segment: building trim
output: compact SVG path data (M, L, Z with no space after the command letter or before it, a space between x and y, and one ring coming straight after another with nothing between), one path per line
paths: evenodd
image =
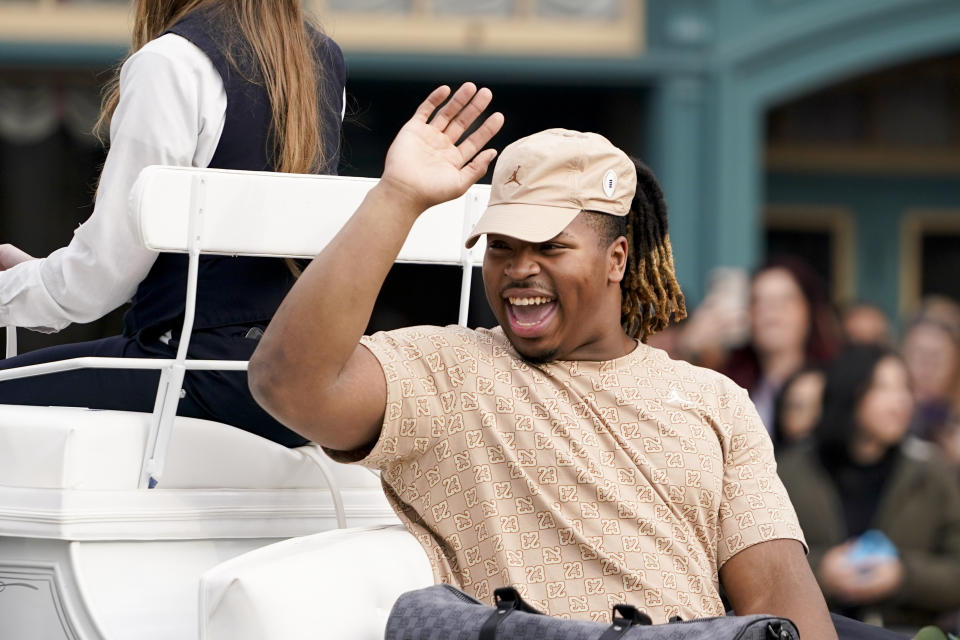
M906 210L901 218L900 227L900 260L899 309L901 316L905 317L917 309L921 301L922 275L922 239L925 234L960 234L960 208L933 208L917 207Z
M829 233L833 239L830 258L832 277L830 284L833 300L839 304L847 303L856 298L857 234L855 216L850 208L837 205L803 204L768 204L765 208L765 228L769 229L791 231L824 231Z

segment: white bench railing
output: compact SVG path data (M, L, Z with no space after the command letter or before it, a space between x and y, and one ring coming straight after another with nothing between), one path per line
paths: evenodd
M154 166L143 169L131 193L132 214L137 218L142 244L153 251L189 254L184 320L176 357L163 359L86 357L0 370L0 381L87 368L152 369L161 371L148 439L141 466L139 488L156 488L163 472L166 451L186 370L247 370L247 361L187 359L196 302L198 266L200 254L311 258L321 251L348 220L377 180L373 179ZM466 326L473 265L482 262L483 241L468 250L462 244L489 200L489 186L476 185L458 199L431 208L418 219L399 254L397 262L457 265L462 266L459 323ZM6 340L7 356L16 354L16 329L8 326ZM330 474L320 460L315 460L333 488Z

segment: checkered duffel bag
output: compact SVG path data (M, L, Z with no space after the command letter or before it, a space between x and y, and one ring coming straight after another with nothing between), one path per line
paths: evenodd
M396 602L387 621L385 640L720 640L799 640L799 635L793 623L786 619L763 615L716 617L652 625L650 618L630 605L614 606L613 623L609 625L584 621L566 620L543 615L525 603L513 587L500 588L495 591L496 609L484 604L453 587L443 584L405 593Z

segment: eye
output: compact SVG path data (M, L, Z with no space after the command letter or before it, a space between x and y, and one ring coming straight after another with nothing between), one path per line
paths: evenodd
M539 244L540 251L546 253L555 253L562 250L566 248L565 245L555 242L547 242Z
M486 249L489 251L495 251L500 252L505 251L509 249L509 245L505 241L501 240L488 240L487 242Z

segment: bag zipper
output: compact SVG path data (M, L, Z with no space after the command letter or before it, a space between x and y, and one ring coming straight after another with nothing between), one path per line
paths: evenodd
M440 586L445 588L449 592L460 600L467 603L485 606L489 606L484 603L472 597L453 586L442 582Z
M668 624L688 624L728 618L725 616L713 616L715 617L703 618L697 618L689 620L679 620ZM769 633L777 633L774 629L770 628L772 625L772 621L768 621L766 631ZM783 638L787 638L783 634L789 632L781 628L780 631L780 635L776 640L780 640ZM745 629L732 640L740 640L746 631ZM758 620L757 622L762 622L762 620Z

